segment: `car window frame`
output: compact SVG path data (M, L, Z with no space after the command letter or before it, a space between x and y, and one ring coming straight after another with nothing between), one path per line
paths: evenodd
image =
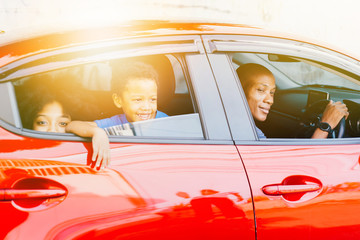
M93 63L116 59L120 53L124 57L134 57L144 55L144 52L151 52L155 51L159 54L177 53L186 52L198 52L203 51L198 38L196 35L187 35L183 36L178 36L151 37L135 38L129 38L105 41L65 47L35 53L3 66L0 69L0 82L10 81L35 74L42 73L48 71L81 65L88 63ZM78 57L70 57L74 53L78 54ZM130 46L132 50L127 50Z
M1 104L0 109L0 120L1 120L8 123L13 125L18 128L21 127L21 122L19 113L16 99L13 85L9 82L7 82L3 84L0 84L0 100Z
M156 137L132 137L110 136L110 142L170 143L203 144L231 144L232 139L229 128L226 122L223 107L220 102L214 78L210 69L201 40L200 36L196 35L187 35L183 36L174 36L154 37L136 38L136 43L140 44L141 48L124 49L125 54L121 57L133 57L146 55L167 54L184 54L187 63L189 61L196 65L196 68L187 66L187 70L184 74L188 80L189 90L192 95L193 103L197 105L197 109L200 116L204 139L181 139L176 137L172 138ZM59 62L55 62L46 63L45 59L52 58L56 58L49 51L13 62L0 68L3 77L0 81L1 85L17 80L21 78L48 71L62 69L66 67L89 63L103 61L104 59L98 59L90 54L83 64L80 60L72 61L71 56L69 62L63 61L63 57L72 52L67 49L57 49L53 51L56 56L61 55ZM0 120L0 126L11 132L27 137L56 140L77 141L91 141L91 139L79 137L69 133L52 133L40 132L23 128L17 125L7 124L3 124ZM205 102L219 102L212 110L205 107L199 107ZM110 53L107 60L118 58L120 50L114 54ZM131 43L131 39L126 39L122 41L118 40L115 42L127 44ZM77 46L73 49L88 50L88 46L83 48L81 46ZM198 94L204 90L200 89L206 89L212 94ZM19 113L17 106L11 106L12 110L16 108L15 112ZM208 81L201 81L197 80L205 77ZM45 63L37 65L35 63L45 61ZM194 85L192 84L194 81L200 82ZM216 116L210 112L218 112ZM146 45L146 42L150 42L152 44ZM209 81L214 83L209 86ZM12 89L13 94L15 99L14 89ZM144 42L144 46L139 43ZM95 51L100 51L97 47ZM21 121L18 115L18 121ZM100 49L105 46L101 45ZM217 125L217 128L212 127ZM4 71L9 73L8 75Z
M325 63L331 66L333 66L347 70L360 76L360 65L358 60L343 54L326 48L321 46L301 41L273 37L238 35L205 35L203 37L205 48L207 53L224 52L245 52L268 53L283 55L297 56L297 54L301 54L300 58L308 59Z
M205 48L217 82L221 96L224 101L224 106L229 123L231 133L235 144L250 145L317 145L340 144L360 144L360 138L321 139L305 139L283 138L273 138L259 139L255 129L255 122L252 116L243 90L235 70L232 65L230 53L236 52L277 54L294 56L311 60L327 64L341 69L345 68L345 70L360 76L360 69L358 61L349 57L318 46L292 40L253 36L233 35L208 35L203 36ZM234 107L234 102L241 102L241 107ZM224 64L218 68L219 62L227 63L228 67ZM224 74L224 69L228 72L230 68L231 73ZM250 129L252 131L244 131L244 127ZM354 67L356 71L349 69ZM243 127L238 127L240 123ZM234 86L237 86L235 90Z

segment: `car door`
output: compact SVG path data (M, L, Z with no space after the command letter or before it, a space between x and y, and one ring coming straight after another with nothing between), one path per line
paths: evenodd
M248 108L243 90L235 71L238 64L250 62L262 64L272 71L276 78L279 95L275 94L274 108L278 104L276 109L272 112L271 127L279 131L281 136L289 136L301 129L300 118L306 103L308 87L289 87L290 90L285 90L286 76L271 64L270 58L259 58L258 54L275 54L279 56L296 57L316 64L324 69L329 69L333 72L341 72L343 77L350 79L359 78L358 62L335 52L307 43L276 38L253 36L241 36L203 36L204 40L207 45L207 52L223 101L234 141L247 171L252 190L256 220L257 239L358 239L360 235L360 220L356 217L360 212L360 177L359 173L360 139L355 135L340 139L309 139L288 137L260 139L256 136L255 123ZM352 89L346 89L334 86L328 88L323 86L329 83L329 79L325 79L323 84L316 86L325 89L332 89L330 95L335 101L350 98L354 101L359 101L359 91L355 89L357 82ZM237 54L245 54L242 62L233 61Z
M2 99L0 129L1 195L0 210L6 215L2 219L1 237L8 239L201 239L237 238L255 239L254 219L250 188L244 168L232 139L216 84L203 48L199 44L200 36L190 36L136 38L132 41L128 38L102 44L70 47L32 56L10 64L3 69L3 79L0 85ZM109 66L106 61L125 60L136 57L147 57L160 56L170 59L172 69L181 83L175 83L173 98L159 104L159 109L172 115L165 119L155 119L150 123L136 126L136 136L110 135L111 162L108 168L100 170L91 168L92 147L91 140L82 138L66 133L48 133L27 129L22 125L20 107L21 94L31 90L20 91L21 85L35 74L52 73L56 76L69 69L81 75L87 88L67 88L72 92L74 112L73 117L91 121L99 117L107 117L115 109L111 106L111 92L106 92ZM95 118L92 104L102 107ZM81 101L75 101L80 91L87 96ZM163 90L170 92L171 85L163 84ZM84 99L90 103L83 108L80 102L87 103ZM84 110L91 108L90 114ZM159 93L158 98L166 96ZM165 67L160 64L159 69Z

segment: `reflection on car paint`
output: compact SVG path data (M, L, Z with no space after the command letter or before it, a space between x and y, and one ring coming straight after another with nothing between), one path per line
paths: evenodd
M277 239L287 239L290 232L296 232L292 239L303 239L302 233L309 228L314 238L346 239L347 233L342 231L335 231L340 226L344 229L352 232L351 238L360 233L360 220L353 217L353 212L358 210L359 188L359 159L360 153L355 145L275 146L271 149L266 146L238 146L253 188L255 213L257 217L258 235L266 239L270 238L276 231ZM305 199L301 200L291 194L272 196L264 194L261 190L264 186L281 182L293 175L299 176L303 184L311 184L317 181L323 185L321 191L309 192ZM308 181L303 175L312 177ZM291 182L287 184L298 184L298 182Z

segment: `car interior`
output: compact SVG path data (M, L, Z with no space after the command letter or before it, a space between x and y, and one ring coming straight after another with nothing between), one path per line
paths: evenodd
M266 121L262 122L256 122L256 124L265 134L269 138L310 138L315 130L315 125L321 116L329 100L337 101L341 101L346 104L350 114L346 121L342 120L331 135L329 133L329 138L346 137L360 137L360 77L340 69L324 64L317 62L290 56L272 54L244 53L233 53L231 55L233 66L235 70L242 64L249 63L257 63L262 65L269 69L274 75L277 89L274 97L274 101Z
M360 77L353 74L329 65L314 61L297 57L273 54L236 52L230 54L235 71L241 64L250 63L258 63L269 69L275 76L277 88L274 99L274 103L265 122L256 122L257 126L263 131L268 138L310 138L315 129L315 125L329 100L344 102L348 107L350 114L348 118L342 122L328 138L349 137L360 137ZM159 74L158 101L158 109L170 116L189 115L188 120L189 132L191 136L200 137L201 133L200 119L196 115L197 110L191 95L191 87L188 83L182 55L168 54L166 55L154 55L115 59L104 62L91 63L48 72L26 77L13 82L18 103L27 101L24 95L34 87L43 86L50 88L54 88L58 91L62 90L71 96L67 104L71 110L72 120L91 121L110 117L121 113L121 109L117 108L113 102L111 88L112 72L116 70L116 66L122 62L136 59L151 64ZM26 114L20 110L20 115L24 124L26 120ZM185 137L185 132L174 134ZM167 136L168 134L158 132L162 136ZM169 124L169 128L175 124L177 122ZM143 133L152 131L142 130Z
M186 73L183 66L182 55L155 55L116 59L105 62L91 63L64 69L56 70L20 79L13 83L20 108L20 114L24 128L32 128L24 123L27 119L26 109L20 107L22 102L29 101L25 96L33 90L34 94L39 87L46 88L54 93L63 92L62 96L66 95L71 97L64 98L66 107L69 110L72 120L88 121L92 121L111 117L122 113L122 110L116 107L113 101L112 96L113 92L111 88L112 73L117 70L117 66L127 61L138 60L149 64L153 66L157 72L159 77L158 90L158 109L170 116L176 116L183 115L188 117L167 118L169 123L167 127L166 121L154 119L152 127L148 123L141 128L140 124L134 124L133 129L139 129L134 135L157 136L171 136L172 133L176 136L186 136L186 131L190 136L203 137L200 124L200 120L191 96L186 78ZM182 133L179 131L171 133L164 131L169 130L179 122L183 125L187 126L187 132L185 126ZM159 131L161 123L164 130ZM155 130L150 128L158 129L157 135ZM109 134L118 135L110 131ZM41 101L39 95L37 101Z

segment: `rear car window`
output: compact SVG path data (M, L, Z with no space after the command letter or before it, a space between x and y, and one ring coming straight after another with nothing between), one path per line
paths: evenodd
M96 122L117 116L129 118L129 114L124 111L124 106L119 106L115 103L114 94L121 95L115 87L123 81L122 77L128 70L124 67L136 62L141 62L155 70L157 78L156 82L157 90L156 98L157 104L157 113L155 118L144 121L129 121L125 124L118 124L105 128L108 134L125 137L134 136L197 138L203 139L203 135L199 115L192 97L185 71L185 63L180 55L167 54L116 59L102 62L90 63L34 75L17 80L12 83L15 90L17 103L23 129L41 131L35 125L49 124L45 119L37 118L43 110L47 102L59 102L62 108L63 118L54 124L59 128L64 127L70 121L74 120Z

